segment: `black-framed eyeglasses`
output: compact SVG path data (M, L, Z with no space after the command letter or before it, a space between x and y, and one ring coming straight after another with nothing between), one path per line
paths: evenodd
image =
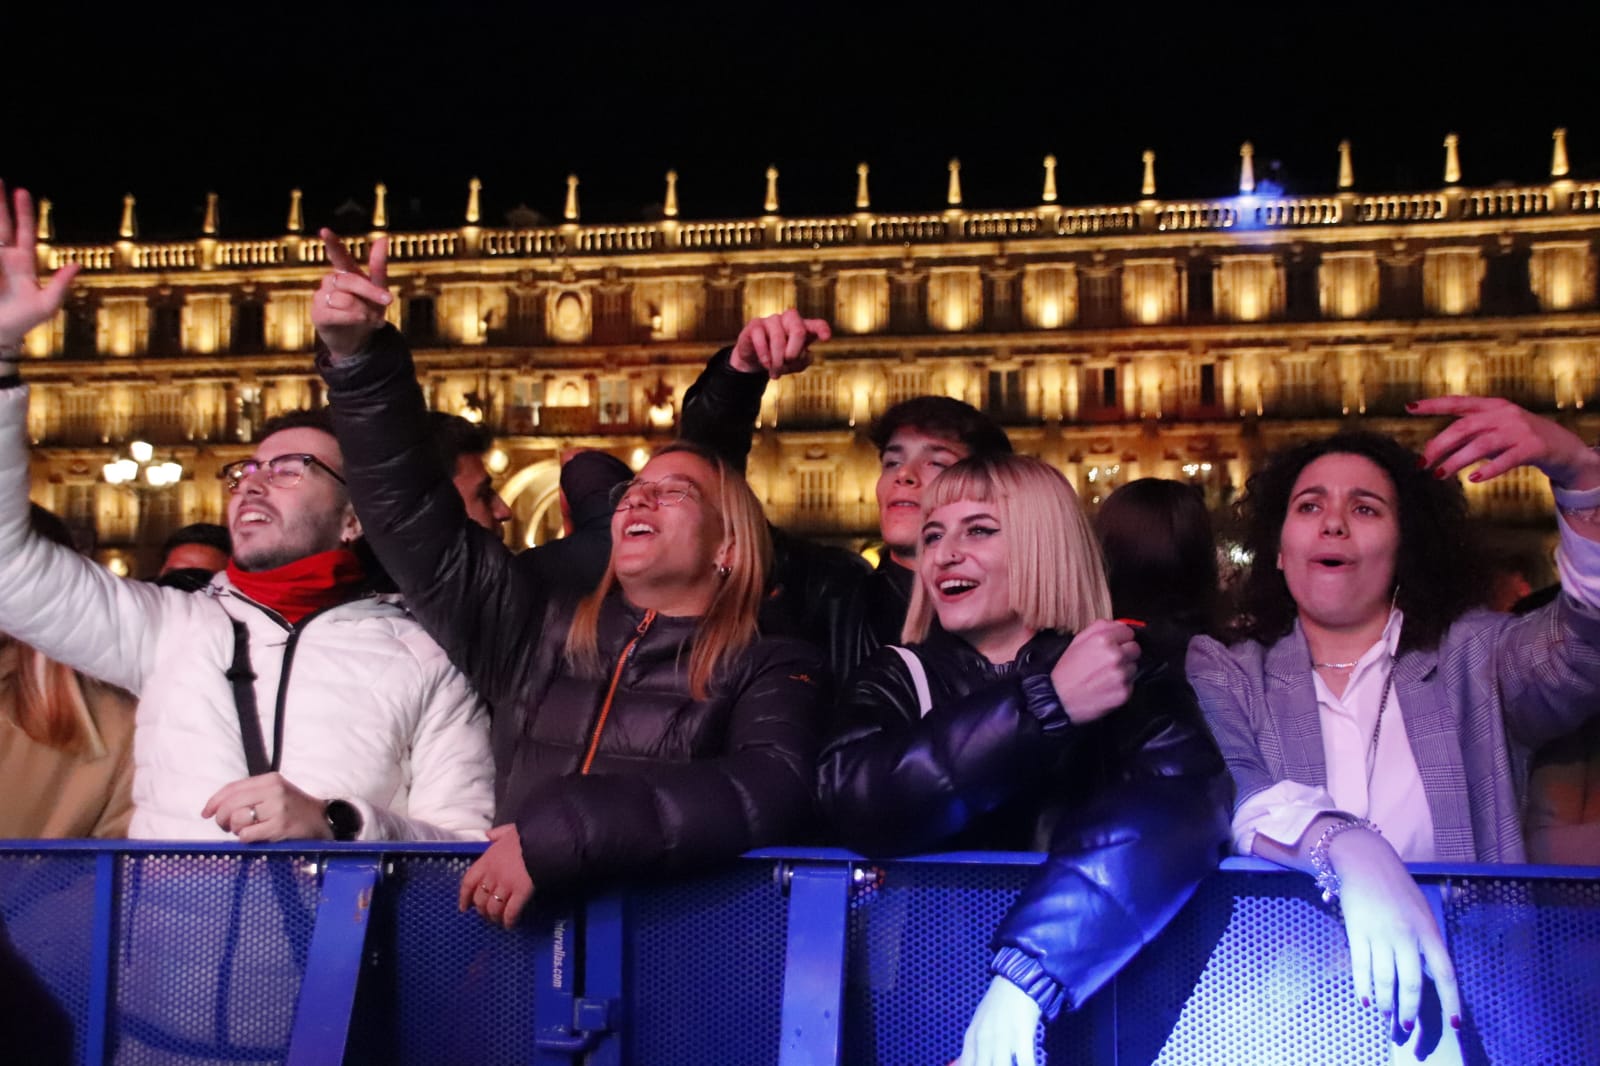
M308 453L289 453L266 460L251 458L239 460L225 465L218 472L218 477L225 482L229 493L236 493L245 479L263 471L268 484L275 487L286 488L296 485L302 480L309 468L318 467L341 484L346 484L345 478L327 464L315 456Z
M699 497L699 490L692 481L682 477L671 476L654 481L637 479L615 486L610 492L610 501L613 509L619 511L635 505L675 506L687 499Z

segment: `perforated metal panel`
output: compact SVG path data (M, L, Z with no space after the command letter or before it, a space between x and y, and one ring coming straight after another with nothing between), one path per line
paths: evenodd
M1036 870L1030 866L940 866L885 863L880 884L852 896L846 989L843 1061L851 1063L911 1064L945 1063L959 1054L967 1025L990 980L988 942L1015 898ZM1055 1056L1039 1048L1041 1062L1071 1062L1074 1049L1090 1052L1093 1043L1082 1036L1083 1018L1074 1017L1050 1044Z
M1389 1061L1388 1033L1376 1011L1362 1007L1354 994L1342 921L1319 901L1308 879L1227 874L1210 878L1165 933L1126 969L1118 981L1119 1062L1159 1062L1168 1066L1215 1066L1222 1063L1324 1066L1330 1063L1379 1065Z
M122 858L114 990L115 1061L121 1066L276 1062L284 1058L315 914L318 880L312 858L278 853L270 855L147 855Z
M88 1062L86 1033L93 973L91 969L95 876L95 858L91 855L44 855L0 854L0 1034L0 1056L15 1056L13 1062Z
M1302 876L1234 868L1210 878L1172 925L1082 1011L1058 1020L1041 1044L1040 1063L1297 1064L1385 1063L1391 1050L1380 1018L1354 1000L1342 924ZM169 1064L276 1062L285 1055L315 917L319 880L308 857L282 852L117 854L118 893L109 954L114 965L108 1062ZM532 928L508 934L455 911L456 885L473 856L440 851L400 856L378 889L347 1063L525 1063L535 1060L534 990L544 978ZM777 863L761 859L706 879L629 889L624 1043L628 1062L645 1066L766 1064L778 1058L789 901L772 874ZM987 940L1036 867L1000 857L984 864L891 863L882 883L853 895L849 913L842 1061L851 1065L948 1063L987 984ZM1466 1004L1467 1063L1600 1064L1600 879L1530 880L1483 868L1447 880L1446 925ZM91 853L0 851L0 1014L28 1022L20 1036L0 1025L0 1062L87 1062L92 1020L96 856Z
M787 914L786 901L769 864L750 862L711 878L658 886L632 893L629 909L632 953L627 973L630 1003L626 1061L634 1066L656 1066L772 1064L778 1057Z
M1589 1064L1600 1062L1600 881L1519 881L1475 877L1446 893L1446 925L1463 998L1468 1042L1478 1041L1487 1060L1494 1063Z
M462 914L457 911L457 893L462 875L473 860L470 856L400 857L380 885L368 940L367 966L363 969L347 1063L524 1065L532 1061L535 1027L534 998L537 961L526 926L510 931L490 926L473 912Z

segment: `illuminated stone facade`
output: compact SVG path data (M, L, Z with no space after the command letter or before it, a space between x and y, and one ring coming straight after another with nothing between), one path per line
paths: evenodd
M806 219L781 215L773 171L763 217L712 222L679 220L673 175L661 221L617 226L581 224L572 181L563 225L504 229L479 224L475 182L461 228L389 234L395 321L410 335L432 404L486 418L504 454L499 481L517 516L508 536L525 544L553 535L557 456L569 446L603 447L633 462L672 433L677 404L712 349L731 340L744 320L792 306L834 322L836 335L811 370L768 389L750 477L774 522L860 546L874 533L876 457L861 432L890 403L928 391L961 398L1000 417L1019 446L1060 466L1091 502L1114 484L1145 475L1194 478L1219 505L1234 495L1260 454L1294 437L1330 431L1349 421L1420 438L1401 407L1413 395L1463 391L1500 394L1565 417L1590 440L1600 372L1595 240L1600 237L1600 184L1569 181L1559 134L1549 184L1378 196L1354 191L1345 154L1337 193L1312 198L1262 195L1244 159L1240 196L1203 202L1157 199L1151 159L1140 201L1076 208L1057 203L1051 159L1040 206L1010 211L969 211L960 205L959 169L952 163L948 209L923 215L873 213L862 168L855 213ZM35 499L97 535L102 557L148 563L149 546L177 524L221 518L225 499L215 469L246 452L254 429L276 412L320 401L310 358L309 296L326 266L320 242L302 230L296 195L285 236L241 241L216 237L214 201L199 240L140 243L130 200L115 244L40 246L41 269L75 261L85 268L62 315L29 336ZM1467 488L1478 511L1504 524L1546 518L1549 493L1526 473ZM101 469L137 437L186 468L176 488L108 484ZM385 223L381 189L372 232L351 241L360 256Z

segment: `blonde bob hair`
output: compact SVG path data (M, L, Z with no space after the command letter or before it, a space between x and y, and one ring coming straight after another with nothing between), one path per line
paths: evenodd
M707 564L704 580L715 588L709 606L698 622L689 659L689 692L696 700L706 698L711 681L723 661L746 649L757 637L757 613L762 602L772 559L771 539L762 506L741 474L713 451L680 440L657 449L652 457L683 452L703 461L715 476L715 485L702 486L702 504L711 512L706 519L721 522L722 543L729 545L721 563L729 572L724 576L714 562ZM566 657L569 667L583 676L601 677L609 664L601 662L598 645L598 620L603 602L618 581L613 564L609 563L598 587L578 605L568 631Z
M1069 482L1057 469L1036 458L1011 453L972 456L948 467L927 486L922 499L923 522L938 508L960 501L982 502L993 508L1008 550L1009 602L1027 628L1035 632L1043 630L1078 632L1094 620L1111 617L1111 603L1100 546ZM925 640L936 613L919 566L919 572L902 634L903 641L914 643Z

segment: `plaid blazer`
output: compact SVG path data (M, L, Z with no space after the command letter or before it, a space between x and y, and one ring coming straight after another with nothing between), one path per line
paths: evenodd
M1521 819L1530 752L1548 740L1573 731L1600 706L1600 613L1563 594L1547 607L1520 617L1479 610L1469 613L1450 626L1436 649L1406 651L1395 663L1395 687L1433 821L1436 857L1440 862L1525 862ZM1293 631L1269 647L1248 640L1227 648L1211 638L1198 637L1187 652L1187 674L1237 787L1235 805L1279 781L1292 780L1312 787L1327 787L1323 745L1308 646L1297 622Z

